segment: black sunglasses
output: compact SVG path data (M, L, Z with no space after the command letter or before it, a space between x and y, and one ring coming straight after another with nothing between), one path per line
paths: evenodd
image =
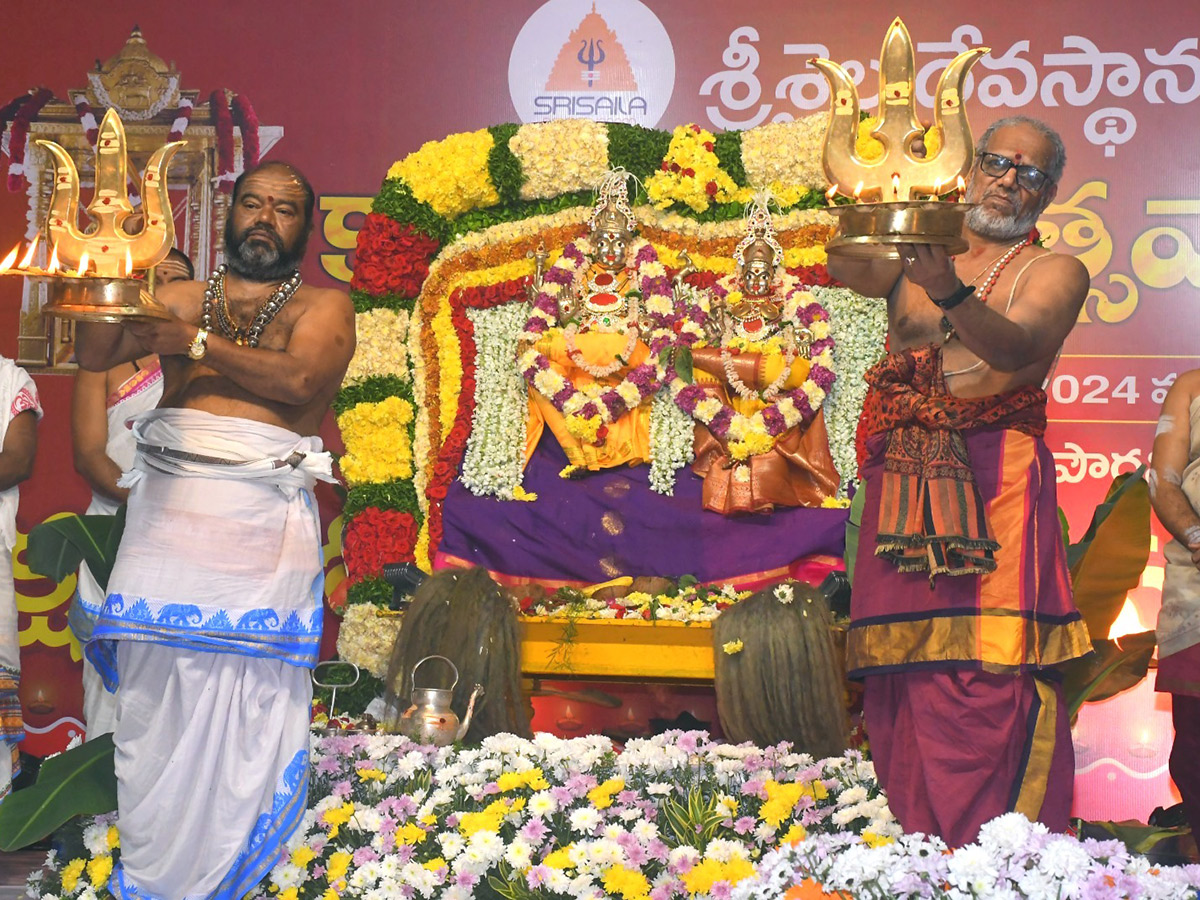
M988 152L981 152L979 156L979 167L985 174L997 178L1003 177L1009 170L1015 168L1017 183L1026 190L1035 193L1043 189L1050 180L1049 175L1044 171L1034 166L1025 164L1018 164L1008 157Z

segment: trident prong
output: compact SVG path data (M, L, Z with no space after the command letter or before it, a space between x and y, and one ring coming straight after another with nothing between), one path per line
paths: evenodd
M128 234L122 226L134 211L129 199L127 184L128 162L124 127L116 112L110 109L103 118L97 140L95 160L95 187L92 200L87 209L96 226L86 234L78 228L79 196L79 175L71 156L56 142L40 140L36 142L48 151L55 160L54 181L48 217L49 242L57 249L60 262L67 268L77 267L86 251L96 274L103 277L120 277L128 274L126 260L130 260L134 269L150 269L165 257L174 243L174 223L170 208L166 170L173 155L186 141L172 142L157 149L148 162L142 180L142 229L136 234Z
M824 143L822 161L827 180L838 187L838 192L848 196L858 183L864 185L857 198L865 202L914 199L913 193L929 196L952 188L959 177L969 174L973 159L970 127L962 106L965 78L976 61L991 50L983 46L962 52L944 69L935 94L934 123L942 135L943 145L935 156L917 157L912 152L913 142L925 132L916 113L913 45L908 31L901 18L894 19L886 33L880 55L880 122L871 134L884 145L884 156L869 162L860 158L855 149L859 119L860 101L852 78L842 66L828 59L809 60L826 77L832 91L831 113Z

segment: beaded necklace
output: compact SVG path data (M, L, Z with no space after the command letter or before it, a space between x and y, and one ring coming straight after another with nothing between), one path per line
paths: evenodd
M209 277L202 306L202 323L205 330L212 331L216 327L222 335L238 344L256 348L264 330L273 320L286 303L292 298L302 284L302 278L298 270L276 288L258 309L249 327L245 329L235 321L224 287L228 266L222 263Z
M1037 236L1036 231L1032 231L1026 237L1009 248L990 264L984 266L968 284L974 284L985 271L987 275L979 289L977 296L980 301L986 305L989 296L1003 270L1024 248L1033 244ZM944 332L944 345L956 337L956 331L946 316L942 315L939 325ZM981 359L969 367L942 373L944 377L960 375L975 371L984 365L984 361ZM1005 315L1010 310L1006 306Z

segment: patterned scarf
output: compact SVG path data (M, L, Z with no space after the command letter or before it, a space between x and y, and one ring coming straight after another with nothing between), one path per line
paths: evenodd
M948 393L943 373L941 347L930 346L891 353L865 374L872 391L863 415L868 434L886 433L876 554L893 561L901 572L929 570L931 580L937 574L958 575L990 572L997 568L994 555L999 546L991 534L961 431L968 428L1011 429L1036 437L1045 433L1045 392L1027 385L989 398L957 398Z

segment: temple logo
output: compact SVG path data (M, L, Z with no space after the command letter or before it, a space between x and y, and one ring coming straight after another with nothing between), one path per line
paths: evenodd
M674 89L675 68L674 51L666 30L657 15L637 0L550 0L534 12L521 29L513 45L508 70L510 94L521 121L532 122L563 118L584 118L654 127L662 116Z

